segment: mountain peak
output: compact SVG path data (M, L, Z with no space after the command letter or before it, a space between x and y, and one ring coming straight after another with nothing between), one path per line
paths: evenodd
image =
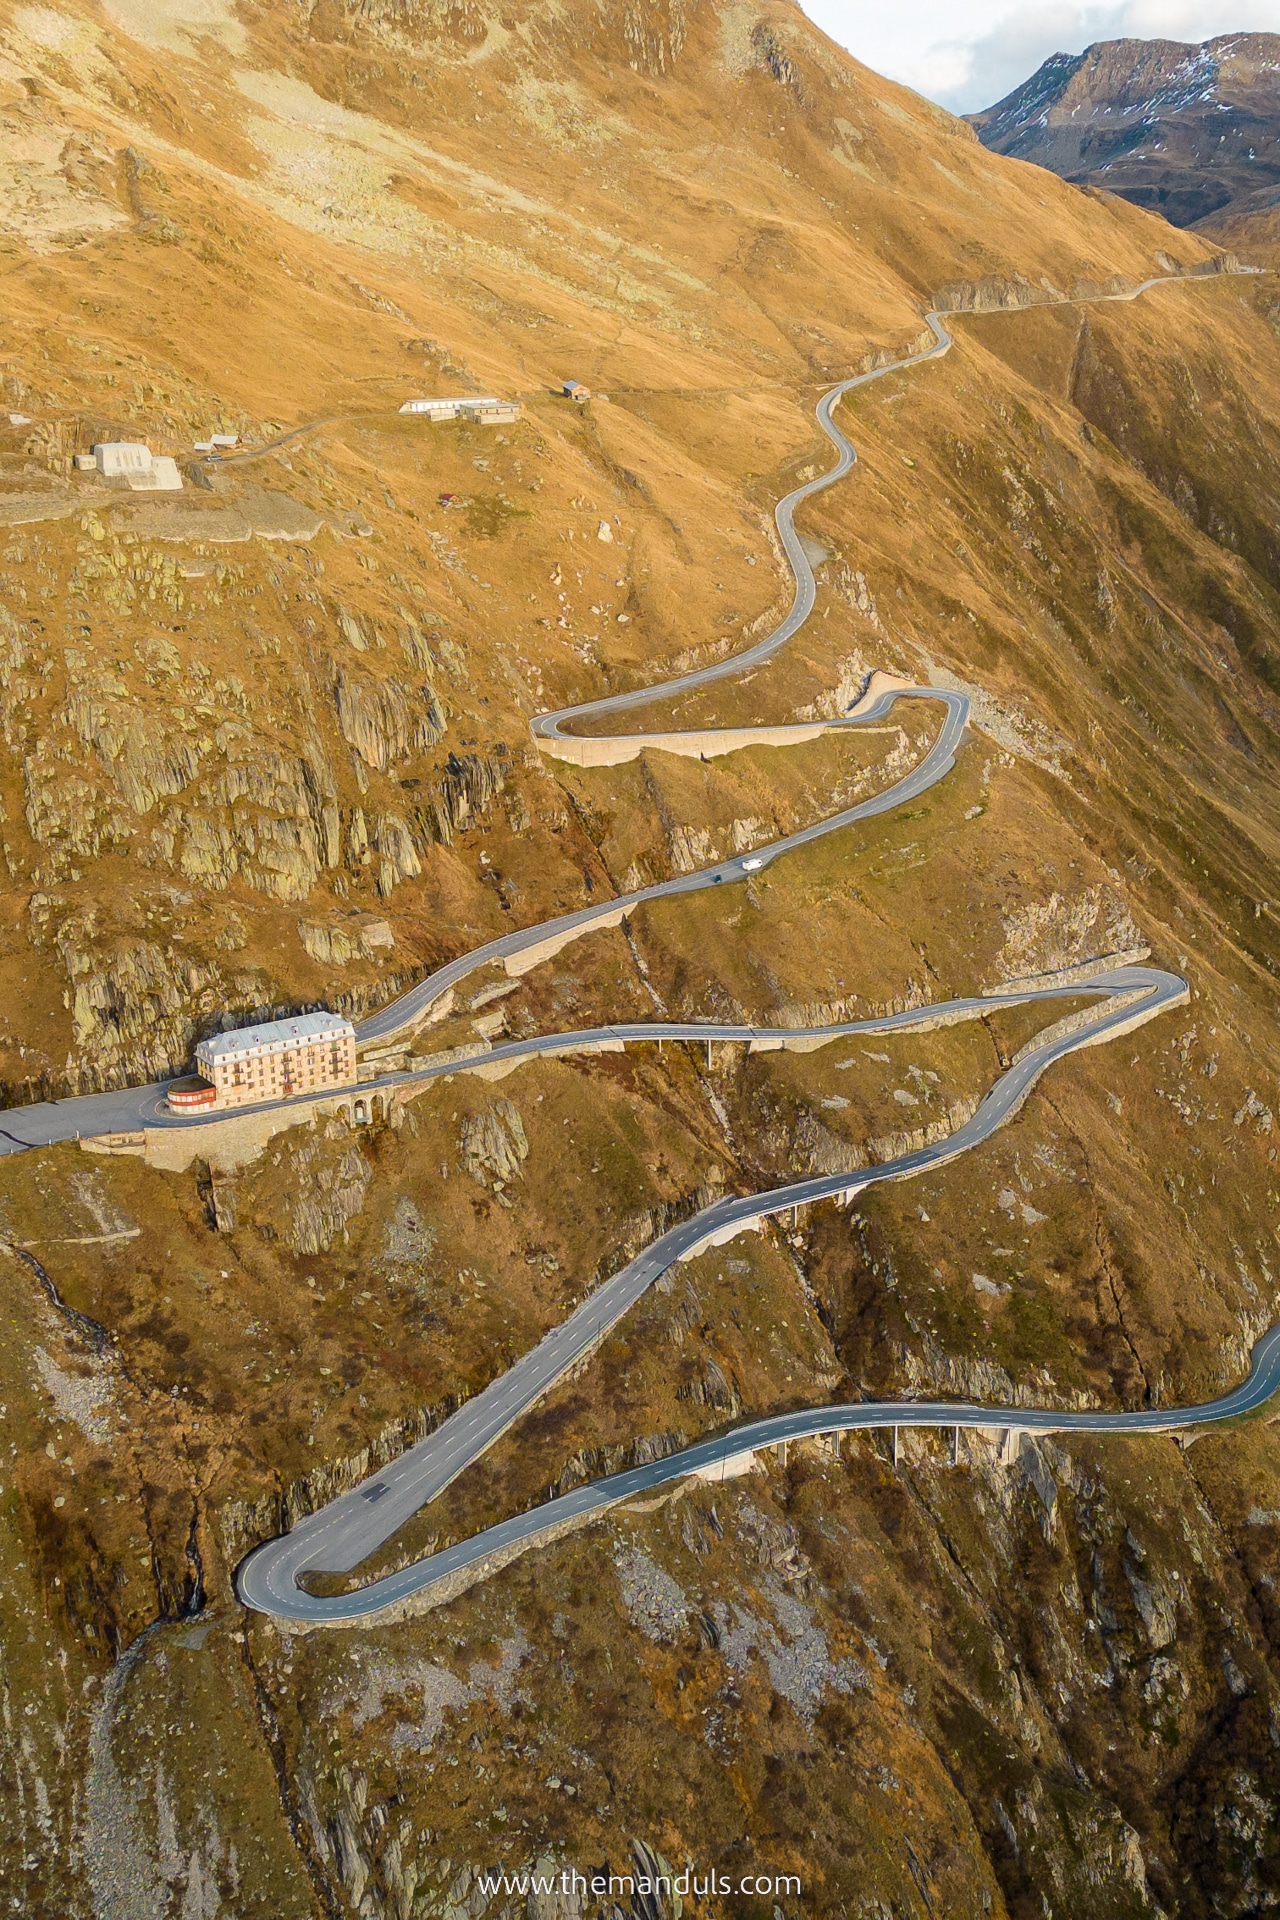
M1104 188L1186 227L1229 210L1263 190L1280 186L1280 34L1235 32L1196 45L1163 39L1099 41L1078 55L1052 54L1030 78L994 106L967 117L986 147L1007 155L1030 160L1076 183Z

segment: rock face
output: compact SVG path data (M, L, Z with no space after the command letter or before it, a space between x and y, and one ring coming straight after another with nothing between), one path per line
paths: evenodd
M307 953L314 959L326 965L346 965L355 960L373 958L394 948L394 934L385 920L358 918L343 924L301 922L298 929L300 938Z
M483 1187L495 1182L498 1190L519 1175L530 1150L520 1113L509 1100L502 1099L480 1113L469 1117L463 1122L460 1134L461 1161L466 1172Z
M30 1919L598 1920L582 1871L785 1873L760 1916L1235 1920L1273 1910L1280 1869L1280 1428L1257 1419L1197 1441L884 1434L791 1450L622 1508L423 1615L353 1633L286 1634L235 1604L235 1563L467 1405L659 1233L716 1201L830 1167L838 1184L954 1130L1054 1006L797 1052L667 1043L528 1063L498 1086L482 1039L667 1017L802 1026L903 1009L1147 944L1193 988L1186 1010L1054 1067L982 1152L746 1232L667 1272L581 1366L386 1549L392 1562L749 1417L867 1395L1167 1409L1240 1379L1252 1340L1277 1316L1280 899L1280 298L1269 280L1205 275L1134 305L1061 305L1217 258L1216 246L980 146L971 129L857 66L777 0L318 0L304 7L8 8L0 240L9 274L0 383L0 1091L64 1095L185 1067L200 1036L323 1003L357 1017L459 953L588 907L596 930L517 973L491 968L430 1010L437 1072L391 1104L373 1079L411 1066L404 1040L363 1054L369 1125L245 1114L207 1135L1 1155L0 1890ZM888 731L579 767L534 749L533 713L646 686L760 640L791 601L771 506L831 462L812 415L817 391L918 345L928 298L959 309L954 353L866 391L847 409L859 469L796 518L822 576L813 620L762 672L617 714L605 730L774 726L845 710L877 666L970 694L973 722L941 787L731 884L608 917L619 890L803 828L885 788L926 750L938 715L898 710ZM181 496L111 495L72 456L101 438L143 439L184 459ZM521 393L510 429L400 416L407 393ZM486 1895L482 1876L552 1859L561 1895ZM609 1888L610 1920L680 1920L675 1897ZM721 1920L742 1905L694 1890L682 1910ZM243 449L213 462L191 443L236 430Z
M360 679L340 673L335 694L340 728L344 738L354 747L368 766L381 772L441 740L445 729L445 717L433 689L428 685L416 692L392 680L381 682Z
M304 1131L292 1138L290 1146L256 1167L233 1194L216 1187L211 1196L218 1216L257 1223L264 1237L277 1238L294 1253L313 1255L345 1242L346 1228L362 1209L373 1173L359 1143L339 1120L329 1120L321 1129Z
M1280 34L1232 34L1194 46L1165 40L1121 40L1096 43L1079 56L1055 54L1018 89L989 109L967 116L984 145L999 153L1032 161L1071 181L1105 189L1164 216L1175 226L1189 227L1215 216L1260 210L1280 197Z
M277 976L275 958L292 950L282 923L267 965L227 972L208 946L241 949L248 941L213 931L249 899L250 919L313 902L298 931L310 958L334 967L376 961L396 945L386 921L336 901L383 898L422 876L428 853L478 825L508 780L507 751L438 754L449 716L433 685L437 670L465 679L465 655L445 634L400 608L386 630L333 602L331 623L301 612L278 689L252 659L238 658L255 689L216 652L211 621L227 602L255 602L262 560L232 567L189 553L182 560L126 530L112 532L92 510L62 547L33 532L5 551L8 566L31 562L39 593L75 592L86 609L76 646L57 647L16 574L8 573L10 602L0 608L0 730L12 782L0 805L8 878L28 887L33 941L53 954L61 974L66 1042L0 1073L8 1100L98 1089L181 1069L199 1032L227 1013L298 998ZM97 888L105 863L124 861L128 875L77 907L77 887ZM253 645L273 664L283 643L254 631ZM396 640L413 678L385 671ZM56 434L38 442L51 464L63 460ZM204 596L196 638L183 622ZM295 556L292 565L306 578L320 562ZM344 643L369 656L357 663L337 656ZM168 945L146 937L163 927Z
M414 809L418 824L425 838L447 845L484 812L505 785L506 771L497 760L475 754L451 755L448 759L444 776L425 804Z
M216 965L183 959L151 940L102 936L89 918L81 915L64 922L58 933L57 952L69 979L74 1038L85 1061L75 1084L86 1087L107 1083L133 1067L161 1074L188 1056L199 1010L208 1018L227 997L227 985Z

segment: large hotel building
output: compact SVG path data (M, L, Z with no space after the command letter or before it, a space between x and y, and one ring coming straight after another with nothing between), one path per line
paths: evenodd
M356 1082L356 1040L351 1021L328 1012L318 1012L215 1035L199 1043L196 1050L197 1075L169 1084L167 1103L177 1112L198 1112L250 1105L351 1085Z

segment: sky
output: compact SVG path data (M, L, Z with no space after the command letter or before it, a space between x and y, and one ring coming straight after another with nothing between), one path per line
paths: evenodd
M867 65L911 87L958 113L993 105L1031 75L1046 57L1055 52L1079 52L1094 41L1122 38L1160 38L1196 42L1232 31L1280 31L1280 0L1102 0L1102 4L1080 4L1078 0L1023 0L916 0L895 6L880 0L800 0L805 12L827 33Z

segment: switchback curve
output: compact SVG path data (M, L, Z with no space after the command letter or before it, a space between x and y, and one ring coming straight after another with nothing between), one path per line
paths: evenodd
M914 1402L818 1408L752 1423L663 1460L591 1484L344 1596L310 1595L298 1583L307 1572L349 1572L376 1551L589 1353L668 1267L795 1205L852 1195L880 1181L907 1177L956 1157L988 1137L1016 1111L1044 1069L1069 1052L1115 1037L1187 998L1186 982L1161 970L1134 967L1064 987L1062 993L1106 996L1098 1017L1030 1045L995 1083L970 1120L945 1140L875 1168L788 1184L765 1194L721 1200L662 1236L603 1285L504 1374L394 1463L250 1554L236 1575L241 1599L257 1610L301 1624L342 1625L441 1600L516 1554L647 1488L791 1437L886 1425L1035 1428L1047 1431L1159 1431L1231 1417L1261 1403L1280 1386L1280 1328L1258 1343L1249 1380L1219 1399L1193 1408L1120 1413L1006 1409ZM901 781L879 796L751 853L492 942L437 971L358 1029L363 1042L412 1029L458 980L490 960L531 963L593 927L616 923L643 901L745 878L786 851L898 804L946 775L969 714L965 696L877 677L854 710L805 733L872 722L905 696L937 700L947 708L942 728L928 755ZM564 731L567 722L626 711L705 685L767 659L798 631L813 608L817 583L793 523L796 506L847 474L858 456L831 413L844 394L883 375L944 354L953 342L938 311L928 313L933 346L830 388L817 404L817 422L838 451L836 466L779 502L775 519L796 582L791 610L776 629L750 650L667 682L541 716L532 725L542 749L580 764L613 763L658 742L652 734L602 741ZM667 750L704 752L717 746L700 736L662 735ZM966 1018L973 1000L928 1009L939 1017ZM1094 298L1131 299L1172 276L1158 276L1129 291ZM1005 1005L1054 996L1033 991L1007 995ZM735 747L747 736L798 729L733 730ZM705 1027L699 1033L720 1038L724 1030Z

